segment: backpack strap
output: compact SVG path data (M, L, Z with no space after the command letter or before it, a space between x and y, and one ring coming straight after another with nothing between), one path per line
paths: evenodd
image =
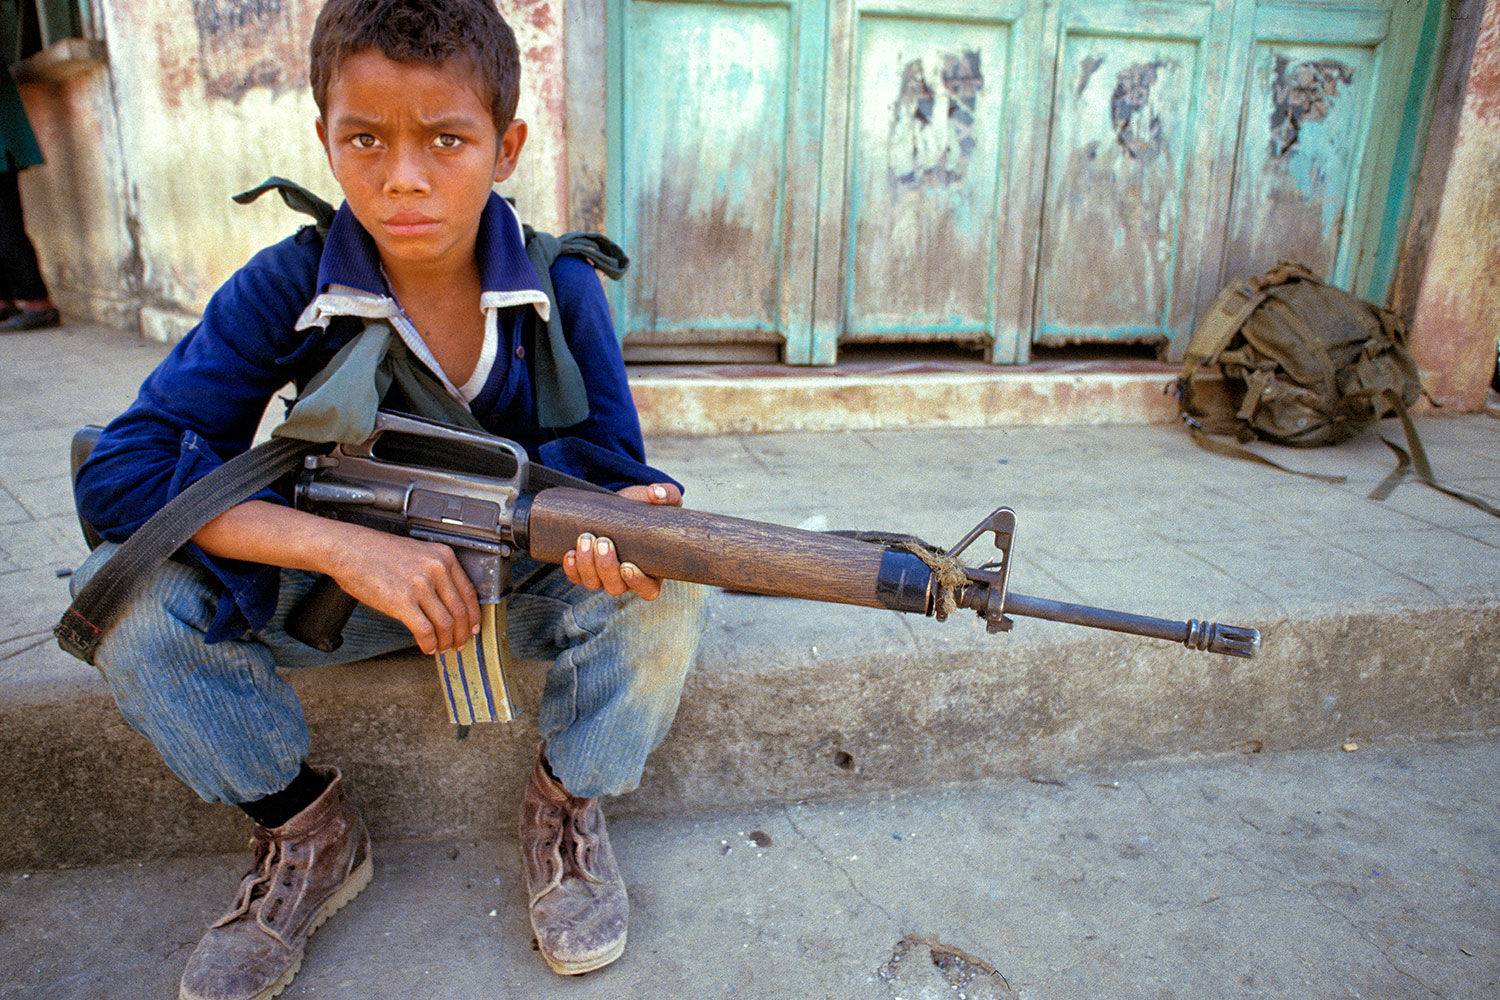
M1318 280L1304 266L1284 261L1257 278L1241 281L1222 290L1194 331L1186 350L1184 369L1179 382L1189 380L1202 366L1215 363L1233 338L1270 294L1270 289L1287 283L1293 279Z
M321 240L326 239L336 213L333 205L302 186L278 176L273 175L261 184L251 189L232 196L235 203L250 204L269 191L276 190L287 206L298 212L311 216L314 221L314 227Z
M1384 395L1401 422L1409 452L1380 434L1380 440L1396 455L1398 464L1367 496L1368 499L1383 500L1406 478L1411 477L1433 489L1493 516L1500 517L1500 509L1477 496L1441 483L1435 477L1404 400L1393 390L1386 390Z
M526 251L550 306L544 331L536 330L528 319L528 346L534 397L537 401L539 423L544 427L559 428L575 425L588 418L589 406L581 371L565 337L550 272L552 264L563 254L580 256L615 281L622 277L630 261L620 247L601 234L574 232L559 237L536 231L528 225L523 225Z
M1239 436L1244 427L1237 416L1224 412L1212 412L1200 402L1192 380L1202 368L1216 363L1233 338L1266 299L1268 293L1247 280L1223 289L1195 330L1187 347L1182 371L1174 384L1183 420L1193 427L1213 433Z
M1191 437L1203 449L1217 454L1253 462L1303 477L1333 484L1343 483L1347 480L1346 476L1310 472L1291 468L1241 446L1216 440L1190 417L1184 413L1183 418Z

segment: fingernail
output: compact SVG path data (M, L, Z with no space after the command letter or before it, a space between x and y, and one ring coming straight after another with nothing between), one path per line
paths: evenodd
M586 534L579 536L577 546L579 551L582 552L590 551L593 544L593 536Z
M637 572L636 568L631 564L626 563L621 566L621 575L623 579L632 580L636 578Z
M606 555L609 553L611 546L608 539L600 539L597 544L596 548L599 555Z
M658 485L651 488L652 495L657 499L665 499L667 496L667 490L662 486Z

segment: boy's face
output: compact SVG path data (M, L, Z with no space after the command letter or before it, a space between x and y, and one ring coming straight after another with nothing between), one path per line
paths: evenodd
M426 65L394 62L377 50L364 50L345 59L333 74L326 96L325 117L317 122L317 133L328 154L330 166L356 218L373 237L387 270L430 273L472 266L479 218L494 184L511 175L526 137L526 124L515 120L499 135L488 102L482 98L473 74L460 64Z

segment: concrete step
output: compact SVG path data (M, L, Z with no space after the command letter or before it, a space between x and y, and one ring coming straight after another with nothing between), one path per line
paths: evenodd
M912 357L891 350L823 369L774 365L632 365L630 381L645 433L652 436L894 429L918 427L923 429L1173 423L1178 420L1178 404L1169 391L1181 366L1133 358L1084 357L1038 361L1022 367L995 366L978 361Z
M640 818L1059 773L1085 766L1342 745L1375 737L1445 738L1500 729L1495 637L1500 634L1500 521L1417 484L1402 485L1383 503L1364 496L1392 467L1391 455L1373 432L1337 448L1275 455L1302 468L1348 476L1343 484L1322 483L1202 452L1171 425L796 432L652 438L650 457L688 483L691 507L777 523L911 532L948 546L1002 502L1019 516L1012 589L1024 593L1175 619L1202 618L1260 627L1264 646L1253 661L1216 657L1160 642L1022 618L1009 634L991 635L966 611L945 622L890 613L720 592L672 734L650 763L641 789L612 805L612 815ZM244 831L233 811L197 803L122 720L99 676L54 648L48 632L66 603L64 572L83 557L67 487L65 442L73 427L121 409L151 361L135 344L96 347L116 382L105 392L57 360L80 346L62 335L27 354L4 376L7 399L37 400L15 431L0 432L5 587L0 594L0 724L7 734L0 867L73 865L236 848ZM492 837L503 825L535 751L540 664L519 677L524 718L508 726L477 727L461 742L445 721L430 661L416 655L293 675L311 724L318 759L343 765L378 837ZM1478 415L1418 421L1440 477L1500 501L1500 422Z
M1280 1000L1287 997L1478 998L1500 996L1500 842L1500 743L1408 744L1398 740L1343 751L1245 754L1210 763L1104 767L965 787L669 817L612 819L610 832L633 901L629 945L617 964L563 984L534 954L514 836L376 842L374 882L311 939L301 971L283 997L504 999L567 994L580 1000L628 996L768 1000L986 1000L1178 997ZM0 872L0 995L12 1000L75 1000L174 996L181 969L203 929L226 907L249 856L241 851L65 870Z

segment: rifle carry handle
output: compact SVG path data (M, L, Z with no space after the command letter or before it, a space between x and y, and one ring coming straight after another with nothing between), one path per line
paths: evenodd
M325 652L335 652L343 643L343 630L358 602L341 589L331 576L321 574L308 591L297 602L288 613L284 625L287 634L310 647Z

